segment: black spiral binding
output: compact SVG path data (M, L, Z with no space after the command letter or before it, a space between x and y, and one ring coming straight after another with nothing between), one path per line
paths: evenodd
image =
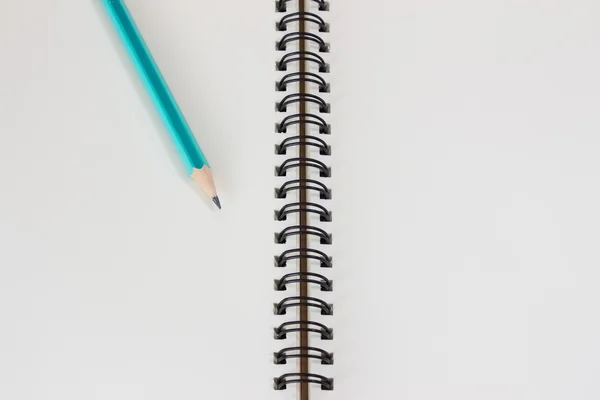
M276 26L281 35L275 48L281 53L276 65L277 71L286 71L276 84L276 91L284 92L275 107L278 112L284 113L303 102L305 112L282 116L276 126L276 131L283 135L276 148L276 154L288 157L276 168L276 176L286 177L288 172L301 168L318 172L318 178L288 179L274 191L277 199L287 199L291 193L303 191L309 195L318 194L318 199L325 200L331 199L331 191L325 182L331 175L331 169L322 161L309 157L297 157L287 156L290 149L302 146L306 149L318 149L318 155L328 157L332 151L325 138L332 132L326 120L331 108L319 93L329 93L330 87L324 77L329 71L329 66L320 53L329 53L329 46L319 33L329 31L329 26L321 16L307 11L288 12L288 3L299 0L276 0L276 10L281 16ZM333 266L331 257L323 251L298 245L294 248L285 250L275 257L275 267L289 269L289 261L307 261L312 269L318 268L319 272L285 271L275 283L275 291L295 291L298 284L310 284L311 296L287 296L274 305L274 314L279 315L296 315L298 308L303 307L316 311L325 316L333 315L333 306L317 297L319 292L333 292L333 283L326 275L326 271ZM274 337L278 340L288 339L291 335L310 334L311 344L333 339L333 329L319 321L295 320L284 322L274 329ZM284 221L301 213L318 217L319 221L326 223L332 221L332 213L324 205L309 201L290 201L275 212L275 220ZM319 361L324 365L333 365L334 355L316 346L296 346L281 349L274 353L274 363L279 365L295 359L310 359ZM293 384L309 384L324 390L333 390L333 379L321 375L301 371L279 375L274 380L274 389L283 391ZM323 245L331 244L332 236L324 229L309 225L292 225L280 230L275 236L275 243L299 243L297 239L299 235L315 238ZM302 124L306 127L306 135L286 135L288 128ZM305 3L317 4L318 11L329 11L329 3L324 0L305 0ZM301 21L305 24L305 32L290 31ZM292 72L301 62L307 67L301 72ZM300 84L304 84L305 93L294 92ZM297 44L304 40L303 50L297 50Z

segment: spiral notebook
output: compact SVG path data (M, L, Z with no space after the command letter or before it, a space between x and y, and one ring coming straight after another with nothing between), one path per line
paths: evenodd
M99 3L46 2L32 15L28 2L13 3L13 13L0 15L0 24L10 33L1 37L0 116L0 133L0 355L0 398L80 400L237 399L285 400L442 399L599 399L598 270L600 149L600 36L597 28L600 6L588 1L426 1L384 2L299 0L247 2L128 0L129 8L213 168L224 210L215 212L188 180L179 159ZM28 15L27 25L13 15Z

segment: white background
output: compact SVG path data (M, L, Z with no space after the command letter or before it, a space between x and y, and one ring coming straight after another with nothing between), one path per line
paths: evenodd
M272 340L273 201L274 57L274 6L240 2L234 8L229 2L155 1L132 0L127 3L213 168L223 206L221 213L194 188L99 1L2 1L0 18L0 399L22 400L236 399L251 393L262 400L273 396Z
M338 324L335 373L338 383L334 399L392 399L523 400L600 399L599 283L600 197L600 73L600 5L596 1L574 0L409 1L368 3L352 0L331 8L332 71L334 159L336 205L336 320Z
M545 399L596 399L600 397L599 255L600 103L600 9L596 2L581 0L363 2L334 0L330 11L332 132L335 286L334 299L335 365L322 372L336 377L334 393L313 392L316 399ZM10 399L292 399L271 389L272 353L278 346L272 339L274 137L275 15L272 2L130 0L128 4L214 169L224 211L213 211L187 181L179 160L97 1L1 1L0 31L0 397Z

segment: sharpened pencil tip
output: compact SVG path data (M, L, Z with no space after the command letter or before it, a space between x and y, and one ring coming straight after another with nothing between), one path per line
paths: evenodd
M213 201L218 208L219 209L221 209L221 204L219 199L218 196L216 196L212 198Z

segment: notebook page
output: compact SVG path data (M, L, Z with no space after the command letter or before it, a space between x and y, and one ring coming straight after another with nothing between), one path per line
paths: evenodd
M600 192L599 130L600 126L600 37L597 23L600 6L592 1L416 1L371 3L352 0L331 3L331 85L334 210L335 305L334 392L314 391L314 399L365 399L369 398L417 400L444 399L597 399L600 393L597 377L600 370L599 324L596 316L600 295L597 289L599 256L597 252Z
M0 64L0 350L0 398L19 400L83 399L110 400L281 398L272 388L272 371L273 167L273 5L245 2L127 0L127 4L214 171L223 209L220 213L193 186L99 1L72 2L60 0L51 2L12 2L8 13L1 13Z

